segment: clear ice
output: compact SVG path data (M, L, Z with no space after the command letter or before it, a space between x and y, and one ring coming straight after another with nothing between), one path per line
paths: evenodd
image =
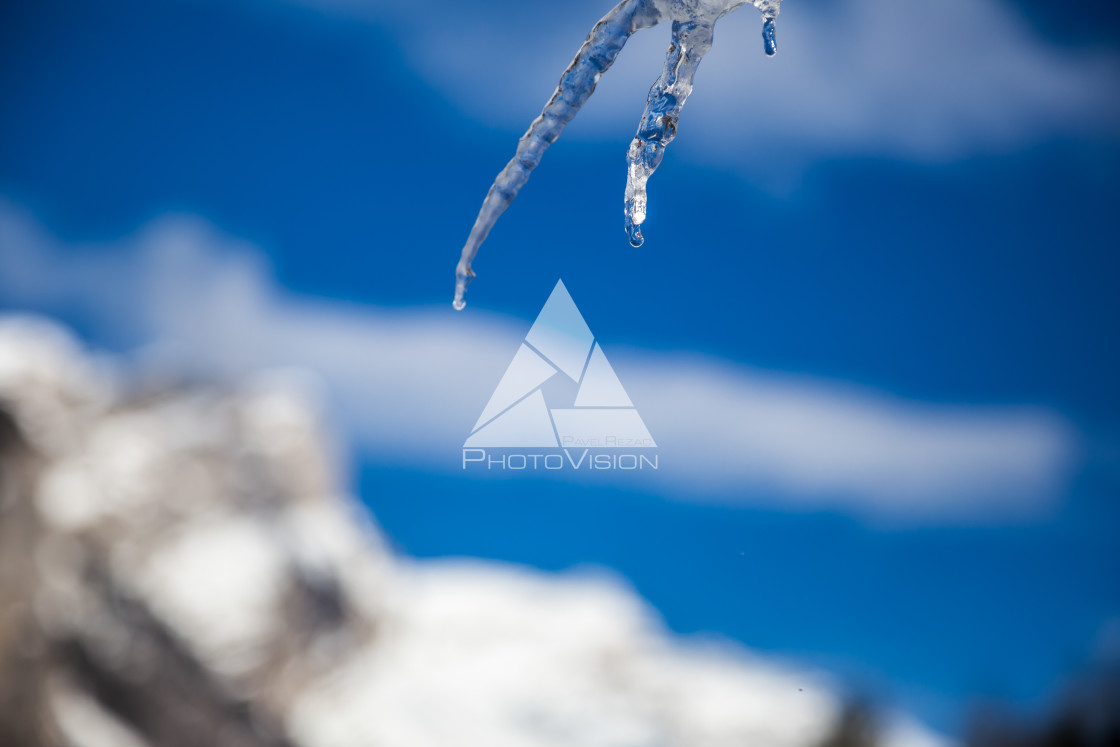
M675 136L680 113L693 87L693 77L702 58L711 48L715 22L726 14L750 3L763 15L763 50L768 57L776 54L775 21L782 0L623 0L595 24L544 108L520 139L515 155L497 176L485 199L466 242L457 267L454 308L464 309L466 288L474 276L471 264L494 224L516 196L545 152L592 94L598 82L633 33L668 20L672 22L672 39L661 75L652 86L636 134L628 149L628 166L625 193L625 232L635 248L643 243L640 226L647 216L646 183L663 159L664 150Z

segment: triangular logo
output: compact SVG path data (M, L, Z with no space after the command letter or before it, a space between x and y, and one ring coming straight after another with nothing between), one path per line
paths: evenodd
M632 402L562 282L559 280L482 412L464 446L500 448L515 447L562 447L627 448L656 446ZM579 384L573 407L549 408L541 386L559 374Z

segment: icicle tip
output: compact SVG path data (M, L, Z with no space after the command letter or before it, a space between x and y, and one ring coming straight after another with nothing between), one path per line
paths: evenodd
M474 271L468 266L464 268L461 262L456 271L456 275L455 292L452 305L455 310L460 311L464 309L466 305L465 300L465 294L468 286L475 275Z

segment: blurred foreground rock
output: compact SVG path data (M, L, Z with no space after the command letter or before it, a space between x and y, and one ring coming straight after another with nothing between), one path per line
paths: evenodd
M484 563L415 563L391 555L367 515L341 492L313 412L283 376L266 377L229 390L191 388L122 397L112 377L58 328L41 320L0 319L0 745L7 747L267 746L348 747L508 746L789 747L833 744L846 727L836 697L814 677L753 658L740 649L674 642L635 596L606 578L583 575L556 577ZM883 735L882 744L930 745L938 743L917 726L900 726Z

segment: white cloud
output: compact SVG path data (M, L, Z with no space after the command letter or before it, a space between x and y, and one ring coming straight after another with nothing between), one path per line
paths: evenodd
M179 365L209 375L238 376L263 367L302 367L318 373L330 394L335 416L360 448L376 458L429 470L459 472L461 445L525 333L527 322L474 311L461 315L446 309L387 310L297 297L276 286L257 250L226 238L198 219L180 217L157 220L132 238L78 252L65 249L16 208L0 203L0 297L11 306L57 312L61 307L79 311L109 337L156 344ZM614 341L600 340L660 448L660 470L624 478L641 480L639 487L678 498L753 503L767 501L802 509L829 507L878 519L910 521L996 520L1035 514L1054 504L1067 486L1079 449L1076 431L1057 414L1035 408L953 407L906 401L836 383L762 373L715 358L689 353L625 349Z
M784 4L779 23L779 55L767 60L762 53L759 15L749 6L719 21L713 51L701 66L674 150L703 162L767 173L834 156L871 155L930 161L1012 150L1054 137L1076 137L1095 132L1118 133L1120 107L1113 93L1120 85L1120 59L1114 50L1059 48L1033 31L1011 4L1001 0L939 0L935 2L860 0L823 4L793 0ZM543 105L587 31L611 4L610 0L584 0L561 5L529 3L464 7L460 4L391 2L368 5L330 0L300 0L306 4L391 27L410 64L467 116L519 135ZM629 143L650 86L660 71L669 35L664 26L636 34L564 137Z
M687 362L676 359L669 365L637 355L626 366L641 375L623 376L637 404L656 403L642 408L648 425L667 454L689 466L671 473L685 484L700 478L710 488L771 488L784 496L782 500L815 507L828 502L885 515L928 514L967 516L1015 513L1040 505L1060 491L1070 465L1073 433L1055 414L1029 408L999 409L937 405L899 400L880 393L829 383L763 374L708 359Z

